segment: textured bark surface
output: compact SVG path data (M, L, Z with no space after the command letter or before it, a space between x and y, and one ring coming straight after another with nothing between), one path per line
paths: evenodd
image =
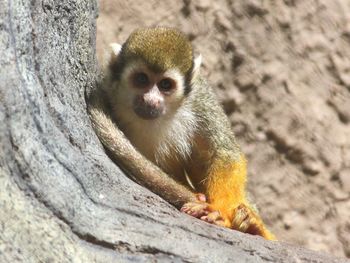
M95 42L95 22L97 6L95 1L52 0L38 1L0 0L0 43L1 47L0 70L0 262L149 262L153 260L179 262L309 262L346 262L326 255L278 242L272 243L259 238L212 226L184 215L157 196L127 178L106 155L91 127L86 110L85 93L95 86L96 79Z

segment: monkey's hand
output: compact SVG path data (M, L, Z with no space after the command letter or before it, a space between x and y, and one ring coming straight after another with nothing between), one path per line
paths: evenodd
M251 208L244 204L240 204L237 208L234 209L233 214L232 224L232 228L241 232L248 233L254 235L259 235L269 240L276 240L276 237L270 232L267 229L263 223L262 220L259 215L254 212Z
M221 215L219 211L211 211L206 215L201 217L200 219L206 222L220 226L226 227L227 226L225 222L225 221Z
M206 201L206 198L204 194L196 194L196 196L197 200L193 202L189 202L184 204L181 209L181 211L188 214L192 216L200 219L209 223L221 226L224 226L224 221L222 217L221 216L219 211L213 211L211 210L209 205Z
M194 201L185 203L181 208L180 211L197 218L200 218L209 214L209 205L206 201L206 198L204 194L198 193L200 194L196 194L196 200Z

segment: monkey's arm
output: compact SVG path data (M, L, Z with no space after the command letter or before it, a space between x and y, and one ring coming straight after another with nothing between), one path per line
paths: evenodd
M267 239L272 240L276 239L274 235L266 228L262 220L255 209L249 202L246 197L246 161L244 155L240 154L237 158L230 158L229 156L219 154L214 160L210 168L209 167L208 179L205 186L206 190L205 191L208 197L211 209L215 211L218 210L223 218L226 226L243 232L262 236Z
M149 161L136 150L130 142L112 121L108 114L107 108L103 99L103 95L101 90L96 90L89 96L88 109L94 130L102 143L116 163L122 167L135 181L151 190L178 208L180 208L184 203L197 201L196 195L184 186L180 184L167 175L158 167Z
M229 122L223 110L216 100L212 91L209 87L206 89L198 89L198 98L194 98L196 113L199 116L201 125L195 141L194 151L192 157L192 161L189 173L194 180L197 189L206 195L209 206L209 210L214 212L208 215L210 220L205 217L201 219L211 222L222 224L222 220L225 226L243 232L262 236L268 239L274 240L275 238L267 229L254 207L249 202L246 196L246 187L247 175L246 160L236 141ZM200 102L202 99L207 102L204 108ZM197 165L202 163L206 166ZM205 83L201 87L205 87Z

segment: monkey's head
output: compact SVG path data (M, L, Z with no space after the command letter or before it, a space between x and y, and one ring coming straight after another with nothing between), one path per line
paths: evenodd
M185 97L191 92L191 87L194 80L197 76L201 62L201 55L194 60L192 46L184 34L177 30L171 28L157 27L155 28L149 28L139 29L133 32L122 46L115 44L110 45L114 52L109 65L115 91L115 103L120 104L118 108L127 111L131 114L135 114L140 118L148 120L156 119L176 111Z

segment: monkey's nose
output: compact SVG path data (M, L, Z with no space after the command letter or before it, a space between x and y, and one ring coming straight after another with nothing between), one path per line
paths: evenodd
M155 119L159 117L165 112L164 109L164 104L161 100L157 100L153 99L152 100L148 100L143 96L139 96L134 99L133 106L134 111L137 115L143 119L152 120L150 119Z

